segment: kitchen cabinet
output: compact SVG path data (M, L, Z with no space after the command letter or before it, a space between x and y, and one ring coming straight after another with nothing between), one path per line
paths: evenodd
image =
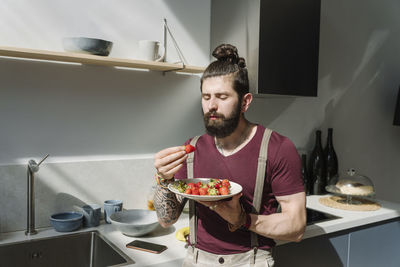
M347 266L348 244L348 234L332 234L330 235L324 235L312 238L305 239L298 243L290 243L279 246L276 247L274 252L275 262L276 262L275 267L299 266L316 267L330 267Z
M373 267L377 266L394 267L400 266L400 221L397 221L364 229L363 229L350 233L349 256L349 267Z
M240 55L246 59L249 75L251 92L255 94L310 96L317 96L319 41L320 15L321 0L282 0L278 1L272 0L212 0L211 15L211 50L222 43L231 43L237 47Z
M292 266L325 267L335 267L339 266L352 267L374 267L379 266L392 267L399 266L400 258L399 248L400 246L400 223L399 219L383 222L350 229L336 233L319 236L303 240L299 243L290 243L275 247L275 251L276 267Z
M122 67L153 70L160 71L171 71L189 73L202 73L205 69L204 67L192 66L162 62L158 62L137 60L114 58L85 54L40 50L29 49L25 48L5 47L0 46L0 56L30 59L44 60L48 61L69 62L85 64L107 66L118 67Z

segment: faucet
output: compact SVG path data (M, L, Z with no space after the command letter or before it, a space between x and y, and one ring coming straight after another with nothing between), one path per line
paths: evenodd
M34 173L39 171L39 165L50 155L48 154L38 163L37 163L33 160L29 160L28 164L27 173L27 230L25 231L25 235L34 235L38 233L35 229L35 211L34 184Z

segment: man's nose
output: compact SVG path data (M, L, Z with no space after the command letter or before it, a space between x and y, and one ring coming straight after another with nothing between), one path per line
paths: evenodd
M209 104L208 102L208 107L209 111L217 111L218 106L216 101L214 100L216 99L210 99Z

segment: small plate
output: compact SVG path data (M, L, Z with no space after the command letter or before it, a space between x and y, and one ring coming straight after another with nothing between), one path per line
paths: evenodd
M181 181L185 182L187 184L192 182L195 183L200 182L207 183L213 178L196 178L192 179L186 179L178 180L168 185L169 190L176 194L180 195L189 199L191 199L201 201L216 201L224 199L229 198L241 192L242 190L242 186L234 182L230 181L229 181L231 186L230 189L231 194L225 195L218 195L214 196L206 195L193 195L189 194L181 193L175 188L174 189L174 185Z

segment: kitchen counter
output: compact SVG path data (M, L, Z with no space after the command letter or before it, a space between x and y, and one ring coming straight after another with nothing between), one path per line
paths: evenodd
M85 231L97 230L136 263L127 266L179 266L185 256L186 252L185 243L177 240L175 237L176 230L188 225L188 213L183 213L175 225L166 229L159 227L152 233L144 237L129 237L122 234L111 225L107 224L102 224L98 227L81 229L80 232ZM377 200L382 206L379 210L373 211L352 211L342 210L326 207L318 202L319 196L307 196L307 208L319 211L340 217L308 225L304 237L306 239L353 228L396 218L400 218L400 204ZM39 229L38 234L31 237L26 237L23 231L4 233L0 234L0 245L3 244L53 236L67 234L71 233L61 233L57 232L51 228ZM135 239L138 239L150 242L166 245L168 249L160 254L154 254L137 250L125 248L125 245ZM277 245L282 245L288 242L277 241Z
M326 213L336 216L340 218L325 221L308 226L303 239L340 231L352 228L366 225L400 217L400 203L394 203L381 200L374 200L381 205L381 208L375 211L353 211L337 209L328 207L319 203L319 198L322 196L316 195L312 196L308 196L306 206L308 208Z

